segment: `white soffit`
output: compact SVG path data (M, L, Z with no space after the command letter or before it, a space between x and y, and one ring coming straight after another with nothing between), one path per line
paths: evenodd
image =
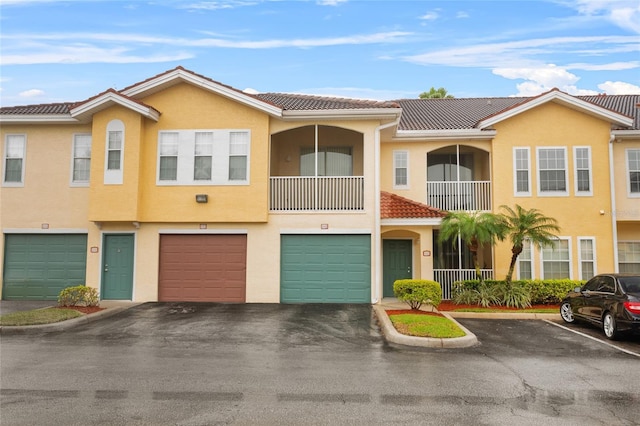
M94 114L115 104L120 105L124 107L137 112L147 118L158 121L160 114L153 108L145 106L111 91L109 91L90 100L71 110L71 116L80 120L91 118L90 117Z
M160 91L182 82L186 82L210 91L252 107L274 116L278 117L282 117L282 110L279 108L236 90L229 87L214 82L210 80L194 74L183 69L176 69L169 72L138 84L126 90L122 91L123 95L135 98L152 94Z

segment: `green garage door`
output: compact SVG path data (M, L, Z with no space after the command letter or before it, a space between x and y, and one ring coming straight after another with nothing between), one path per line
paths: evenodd
M5 248L2 299L7 300L56 300L59 293L64 287L85 284L86 266L87 234L52 234L48 235L30 234L6 234L5 239Z
M281 303L371 303L371 242L370 235L282 235L281 240Z

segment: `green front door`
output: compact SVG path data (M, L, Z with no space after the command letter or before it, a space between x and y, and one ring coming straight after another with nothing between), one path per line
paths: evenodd
M104 236L103 253L102 294L102 299L109 300L132 300L133 280L134 240L134 234L108 234Z
M412 278L412 240L383 240L383 297L395 297L393 290L393 283L399 279L403 279Z

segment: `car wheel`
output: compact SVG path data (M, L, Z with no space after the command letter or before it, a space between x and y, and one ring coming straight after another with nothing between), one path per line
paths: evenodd
M573 315L571 306L569 302L563 302L560 308L560 314L563 320L567 323L571 323L575 322L575 319Z
M606 312L603 318L603 330L605 335L608 339L615 340L619 337L619 333L616 322L614 316L610 312Z

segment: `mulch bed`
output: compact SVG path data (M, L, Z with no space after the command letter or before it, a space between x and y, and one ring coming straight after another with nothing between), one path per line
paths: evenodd
M61 306L57 306L57 308L62 309L70 309L78 311L84 314L89 314L98 312L103 310L107 308L105 308L97 306L85 307L87 306L66 306L68 307Z

